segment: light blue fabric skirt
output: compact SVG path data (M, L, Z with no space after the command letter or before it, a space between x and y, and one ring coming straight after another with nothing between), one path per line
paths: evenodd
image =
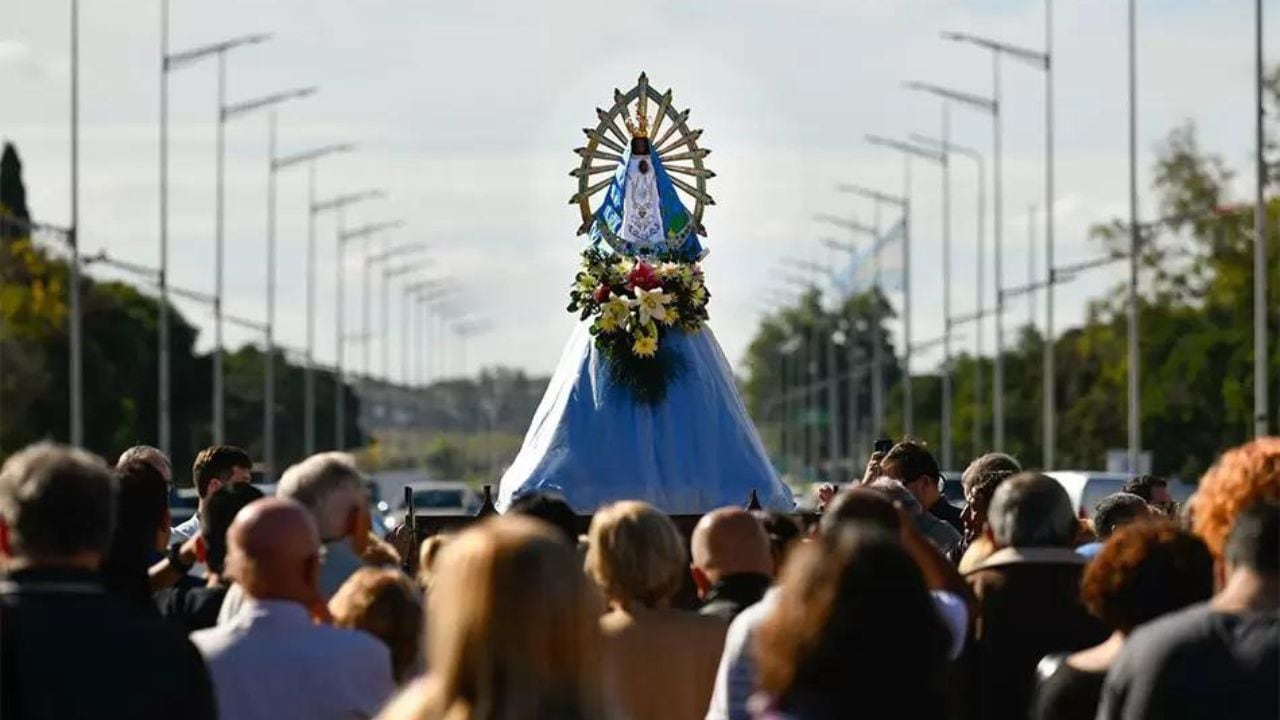
M670 333L662 340L682 358L682 367L661 405L636 404L627 388L613 385L606 360L595 347L585 322L575 329L534 417L520 453L501 480L497 508L504 511L513 499L535 490L561 493L577 512L587 514L608 503L625 499L643 499L669 514L700 514L724 506L745 506L753 489L764 508L790 511L795 506L791 493L775 472L740 397L733 374L709 328L693 334Z

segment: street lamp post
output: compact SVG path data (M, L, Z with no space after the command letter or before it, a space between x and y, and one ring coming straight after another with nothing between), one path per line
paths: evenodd
M1265 139L1263 125L1264 114L1263 93L1265 81L1263 59L1263 12L1261 0L1255 0L1255 176L1254 239L1254 396L1255 413L1254 430L1256 438L1266 436L1269 431L1268 354L1269 350L1267 316L1268 301L1266 208L1265 189L1267 178L1267 165L1264 155Z
M434 381L444 380L446 376L444 349L445 338L444 328L449 309L447 304L456 294L458 287L453 279L446 277L421 289L420 300L426 304L427 315L424 320L423 335L425 370L425 376Z
M911 274L910 257L910 233L904 230L903 248L904 330L906 338L904 345L904 433L910 436L913 432L912 422L913 404L911 388L910 361L912 350L910 338L910 278ZM915 156L945 167L947 158L941 153L912 144L874 135L869 135L865 137L869 143L897 151L902 153L904 157L906 182L908 193L910 186L910 157ZM949 196L944 202L944 214L949 203ZM944 425L949 423L949 417L943 417ZM944 430L944 434L949 433L949 427Z
M381 336L380 340L383 380L390 382L389 365L389 337L388 333L390 280L395 277L413 272L425 266L426 262L413 262L406 266L396 267L384 264L383 281L383 289L381 297ZM366 258L366 271L373 265L420 252L426 250L426 245L422 243L408 243L391 248L379 254Z
M70 284L69 353L70 428L69 433L71 444L78 447L84 445L83 430L82 322L79 247L79 1L72 0L70 23L70 61L71 69L70 102L70 218L68 238L71 255L69 273Z
M269 239L269 255L273 258L268 291L269 302L268 323L272 329L269 340L274 344L275 302L274 251L275 243L275 176L279 171L304 164L308 167L308 216L306 262L306 297L307 313L304 388L304 452L309 456L316 450L315 431L314 323L315 229L315 161L325 156L353 151L354 146L350 144L337 144L318 148L289 156L277 157L272 150L270 167L271 177L271 233Z
M382 274L383 284L381 315L381 335L380 344L381 348L382 376L384 383L389 385L391 381L390 364L391 346L389 324L389 299L392 280L418 271L431 263L424 261L419 261L395 267L385 266Z
M879 328L878 319L871 333L872 355L871 421L873 433L883 433L882 422L882 391L877 386L882 380ZM854 338L857 333L857 316L851 311L848 321L850 325L848 360L851 374L849 381L849 397L851 412L851 419L849 431L849 444L851 456L857 450L856 424L857 418L852 409L858 407L858 386L852 374L859 347ZM852 232L871 236L871 250L877 273L874 284L876 295L873 299L873 318L878 318L879 286L878 268L879 264L878 230L854 220L822 215L819 218ZM858 254L858 247L854 244L826 238L820 241L829 248L856 258Z
M913 133L911 138L914 142L938 148L944 152L958 154L974 161L977 173L977 223L976 234L977 242L976 283L976 309L973 318L975 324L974 411L975 415L973 437L975 457L983 451L984 434L982 409L983 387L983 376L981 362L983 350L984 286L984 263L985 169L984 157L976 149Z
M335 381L335 423L336 449L343 450L345 443L345 360L344 356L345 342L345 255L344 250L347 243L356 239L367 238L380 232L402 226L401 221L373 223L348 231L345 227L345 204L336 206L338 223L337 247L335 264L336 282L335 341L336 346ZM368 329L367 296L366 292L364 333L366 348L369 341L367 334Z
M276 162L277 119L275 107L281 103L310 96L317 91L313 86L280 92L237 104L220 108L220 118L222 122L262 109L270 109L268 127L267 247L266 270L266 300L267 316L265 328L263 422L264 462L264 482L273 482L275 466L275 434L274 421L275 399L274 325L275 309L276 215Z
M904 263L903 279L904 297L904 354L910 354L910 307L907 274L909 255L910 177L908 156L904 154L904 163L906 167L906 194L900 197L887 194L860 186L847 184L838 185L836 190L859 196L874 202L874 228L876 242L880 243L880 204L894 205L902 211L903 241L902 255ZM876 432L882 435L886 433L884 425L884 387L882 369L882 351L883 339L881 335L879 296L874 307L875 338L872 351L872 406L876 424ZM881 267L880 248L876 247L874 259L874 284L877 289L881 289ZM904 421L910 414L909 373L904 384ZM904 369L910 366L904 358ZM904 434L910 433L904 429Z
M314 343L315 333L315 292L316 284L315 219L318 214L333 211L337 216L337 236L335 258L337 309L335 313L337 326L341 332L344 304L342 300L343 286L343 236L345 232L345 209L357 203L385 197L385 192L379 188L346 194L318 202L314 201L314 163L310 169L307 266L307 316L306 325L308 365L308 380L306 387L306 398L307 414L311 419L313 442L315 433L316 391L314 376L316 364ZM344 407L341 372L344 343L340 333L335 339L335 429L336 433L334 447L341 450L343 432L342 411Z
M951 341L952 331L950 307L950 226L949 151L952 146L949 135L949 102L956 101L967 107L997 116L999 109L996 100L920 82L906 83L906 88L934 95L942 99L942 136L940 142L943 158L942 168L944 177L943 196L944 211L943 248L944 364L942 400L944 420L943 425L943 447L944 465L949 467L952 453L951 422Z
M1004 306L1002 243L1004 226L1003 203L1001 94L1001 58L1005 55L1049 72L1049 54L966 33L942 32L942 37L947 40L969 43L990 51L992 56L993 110L993 217L994 277L996 296L995 322L996 326L996 342L993 374L993 444L996 451L1004 450L1005 437L1003 332Z
M161 0L161 44L159 158L160 163L159 293L160 297L158 325L158 442L161 450L167 454L171 452L171 370L169 281L168 276L168 156L169 76L171 72L209 57L220 56L233 48L265 42L271 36L263 34L249 35L176 53L169 53L169 0Z
M1130 215L1129 282L1127 298L1128 324L1127 341L1128 369L1128 460L1130 473L1138 473L1141 450L1139 385L1140 381L1138 330L1139 323L1137 286L1141 232L1138 222L1136 123L1136 0L1128 0L1128 111L1129 209ZM1049 206L1048 266L1050 270L1050 284L1047 290L1048 320L1052 322L1052 205ZM1046 373L1051 369L1051 363L1046 361ZM1050 341L1051 335L1046 338L1046 345ZM1045 467L1052 467L1046 460Z
M167 73L209 57L217 59L217 99L218 117L216 135L215 281L214 303L213 308L215 331L213 355L212 427L214 444L224 442L223 348L222 329L224 202L225 126L225 55L230 49L264 42L272 37L267 34L254 34L173 54L164 53L162 65L161 158L162 169L161 176L161 307L167 307L168 218L167 205L167 130L168 112ZM164 336L161 347L161 397L162 435L167 441L169 432L169 393L168 322L166 309L161 325ZM168 48L167 1L162 20L164 34L163 47Z

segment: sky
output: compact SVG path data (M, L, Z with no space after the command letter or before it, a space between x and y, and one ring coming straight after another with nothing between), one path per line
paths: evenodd
M449 347L450 373L502 365L542 374L552 371L575 320L563 310L581 246L571 177L583 128L643 71L703 128L715 204L704 216L712 329L737 370L763 314L780 293L792 292L783 259L833 263L820 238L854 239L813 218L824 212L871 222L872 205L835 189L843 181L900 193L904 188L900 156L864 143L864 135L940 134L940 102L902 89L903 81L922 80L984 96L992 94L991 58L984 50L939 39L940 30L966 31L1037 49L1044 48L1044 2L1025 0L702 0L698 2L409 2L405 0L171 0L170 47L176 51L250 33L272 32L271 41L226 55L227 101L233 103L298 86L319 86L316 96L280 106L279 153L285 155L336 142L357 143L357 151L318 163L317 197L384 187L388 196L348 211L348 227L400 218L406 225L375 242L375 249L426 242L432 265L413 277L453 276L461 286L459 308L493 323L489 331ZM92 0L81 3L80 235L83 249L154 267L159 264L159 0ZM1140 187L1147 187L1154 148L1170 130L1189 120L1198 125L1202 143L1237 170L1236 198L1251 197L1253 4L1146 0L1138 3L1138 135ZM1127 214L1126 2L1078 0L1054 7L1056 197L1053 210L1058 265L1088 259L1102 252L1086 235L1091 224ZM46 223L69 219L68 1L16 2L0 31L0 137L14 143L22 156L31 214ZM205 293L214 289L216 61L176 70L170 77L170 282ZM1044 73L1008 60L1002 66L1004 133L1004 276L1009 286L1027 281L1035 220L1037 276L1044 277ZM232 119L226 130L226 313L262 321L266 310L267 116L263 112ZM941 175L921 161L912 169L914 338L917 343L942 334ZM293 349L305 344L306 171L281 172L278 190L278 342ZM952 313L969 313L978 299L975 176L972 164L958 157L952 168ZM323 364L334 361L335 218L322 215L318 225L317 354ZM1112 265L1057 289L1055 328L1081 324L1087 303L1124 279L1125 268ZM951 110L951 139L991 157L990 117L957 106ZM348 332L362 327L359 247L346 255ZM213 343L208 308L179 299L180 310L201 328L200 348ZM390 368L399 376L401 321L392 302ZM1279 5L1269 1L1265 38L1280 38ZM228 345L258 340L253 331L227 325ZM1025 323L1031 308L1021 299L1009 310L1010 321ZM918 355L917 372L937 365L937 350ZM974 348L971 328L955 341L957 352ZM1155 200L1144 190L1139 212L1151 218ZM382 346L370 347L373 366L380 367ZM347 361L359 368L364 353L352 349ZM376 287L372 329L379 330ZM95 267L95 277L121 277Z

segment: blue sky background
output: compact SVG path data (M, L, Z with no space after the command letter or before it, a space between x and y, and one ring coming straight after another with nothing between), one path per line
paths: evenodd
M467 304L496 325L468 346L467 370L500 363L545 373L553 367L574 320L562 311L579 250L575 209L568 205L581 126L594 125L594 112L643 70L704 128L716 204L707 214L712 323L731 362L738 363L758 321L760 299L775 292L780 257L831 260L816 239L836 233L811 218L822 211L871 220L871 205L833 191L841 180L901 190L900 161L862 142L863 134L938 133L938 102L901 90L902 80L921 79L984 95L991 92L988 54L938 39L941 29L965 30L1036 48L1043 47L1043 4L1023 1L863 0L648 2L441 2L306 0L172 0L172 48L176 50L250 32L275 32L274 41L228 55L228 99L233 102L298 85L319 84L320 94L280 110L282 154L336 141L357 141L360 152L321 164L321 197L368 186L387 187L391 198L351 213L350 224L402 216L409 224L386 242L425 241L433 246L437 267L462 279ZM158 260L158 0L91 0L82 4L82 244L149 265ZM1143 186L1154 145L1180 122L1195 120L1204 144L1241 172L1233 189L1241 199L1251 194L1252 4L1148 0L1139 2L1139 131ZM1126 212L1125 3L1114 0L1056 2L1058 260L1063 264L1097 255L1085 232L1092 223ZM24 160L31 208L40 219L59 223L68 217L66 2L19 2L0 32L0 137L16 142ZM212 290L215 82L213 62L179 71L171 85L171 227L173 283ZM228 129L227 312L261 318L264 305L266 117L237 119ZM1008 61L1004 66L1006 280L1015 285L1027 277L1029 205L1043 205L1043 75ZM920 163L914 172L917 340L941 333L940 205L938 172ZM305 172L281 176L279 341L296 347L303 343L302 251L305 243ZM958 161L954 171L954 311L964 313L974 306L974 191L971 165ZM1059 289L1057 327L1080 323L1087 302L1124 277L1116 266ZM320 224L320 360L332 361L332 219ZM957 107L952 114L952 139L990 154L990 120ZM1267 38L1280 38L1277 3L1268 2ZM186 316L208 329L206 310L183 304ZM252 337L229 326L232 345ZM399 340L392 340L392 367L399 365ZM351 304L349 327L358 326L359 307ZM1153 200L1143 193L1144 216L1154 213ZM919 369L937 362L937 354L921 356Z

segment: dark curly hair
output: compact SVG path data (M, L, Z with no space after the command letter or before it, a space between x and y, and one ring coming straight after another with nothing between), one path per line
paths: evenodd
M1136 522L1116 530L1086 569L1081 584L1081 598L1089 611L1111 627L1127 633L1147 621L1194 603L1206 600L1213 594L1213 559L1206 544L1197 536L1166 520Z

